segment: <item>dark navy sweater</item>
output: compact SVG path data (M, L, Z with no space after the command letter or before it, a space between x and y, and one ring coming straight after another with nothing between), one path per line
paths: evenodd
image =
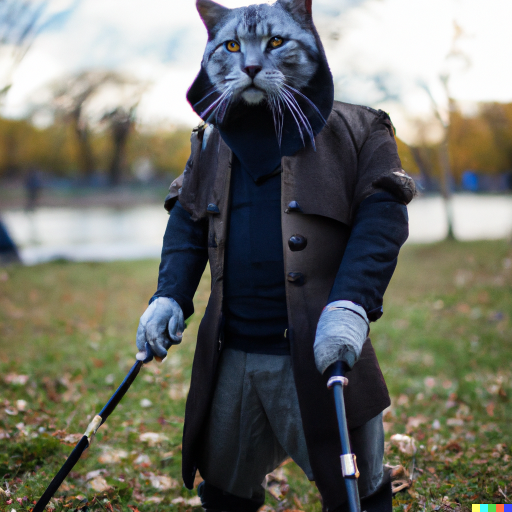
M257 353L288 354L289 350L288 342L284 335L288 325L285 291L284 268L281 222L281 177L279 165L275 173L261 176L256 180L235 156L232 167L231 182L231 203L226 250L224 292L224 333L226 345L236 349Z

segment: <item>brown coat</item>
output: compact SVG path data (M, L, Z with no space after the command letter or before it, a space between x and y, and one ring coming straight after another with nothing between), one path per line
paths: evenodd
M412 198L409 180L403 178L391 122L385 113L367 108L336 102L327 123L316 139L317 152L309 147L282 159L282 229L287 302L293 367L310 460L316 483L323 497L325 511L333 510L345 499L339 460L340 446L333 397L326 387L327 376L320 375L314 364L313 345L317 322L326 303L350 235L350 228L355 211L364 198L381 189L390 190L407 202ZM199 329L184 427L182 468L185 485L192 488L196 471L196 462L215 384L217 362L223 346L220 337L222 314L224 261L229 209L229 191L232 153L220 137L218 130L209 128L206 143L204 128L192 133L192 153L184 173L173 183L166 203L169 209L178 197L182 206L196 219L209 218L208 252L211 271L211 295ZM349 428L360 426L379 413L390 404L388 392L369 338L363 348L362 356L349 375L350 383L345 392L346 406ZM288 242L291 236L299 234L306 238L307 245L303 250L291 251Z

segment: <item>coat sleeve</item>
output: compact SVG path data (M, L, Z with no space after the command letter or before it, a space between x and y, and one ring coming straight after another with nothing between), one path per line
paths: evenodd
M328 301L349 300L364 307L370 321L375 321L383 315L383 297L396 267L398 254L409 235L407 205L416 193L414 182L402 169L394 136L394 128L388 115L380 110L375 112L368 135L358 154L358 178L355 190L352 215L353 219L351 234Z
M368 130L368 134L358 152L357 178L352 205L353 218L362 201L371 195L381 191L386 191L392 194L396 199L404 204L408 204L416 194L416 188L413 180L402 168L395 139L394 130L391 120L384 111L373 111L373 118Z
M407 207L394 196L388 192L378 192L363 200L356 214L349 240L328 301L348 300L360 305L364 308L371 322L381 317L383 312L383 297L395 269L399 252L401 247L408 237L408 220Z
M182 309L186 319L194 312L193 297L198 286L208 260L207 237L208 228L206 219L193 221L190 214L185 211L178 200L171 209L167 226L164 236L157 290L150 302L159 297L169 297L174 299Z

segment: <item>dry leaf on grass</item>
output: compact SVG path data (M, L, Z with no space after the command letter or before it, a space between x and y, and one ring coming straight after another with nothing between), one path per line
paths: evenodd
M168 441L168 437L165 434L152 432L147 432L140 435L139 438L140 441L148 443L148 445L152 447L157 445L165 441Z
M189 499L184 499L183 497L179 497L172 500L171 503L176 505L177 504L186 504L190 506L196 507L201 506L201 500L199 496L196 496Z
M126 459L128 456L128 451L121 449L112 449L111 447L105 446L103 449L103 453L98 457L98 461L103 464L113 464L120 463L122 459Z
M95 478L103 474L107 473L107 470L105 469L97 469L99 470L95 470L88 472L85 476L85 480L87 481Z
M58 430L52 433L52 437L56 438L64 443L72 444L76 444L79 440L80 441L83 436L83 434L76 433L74 434L69 434L64 430Z
M88 484L88 486L97 492L102 492L106 491L111 488L110 487L108 483L106 481L102 476L97 476L97 477L91 480Z
M186 503L190 506L196 507L201 506L201 500L199 496L196 496L186 500Z
M289 486L286 477L282 468L279 468L267 475L266 480L266 489L276 500L281 501L285 497L289 490Z
M158 504L162 502L163 500L163 498L158 497L154 496L154 497L147 498L145 499L145 503L153 503Z
M156 475L152 473L145 473L144 476L149 479L151 484L153 488L164 491L172 489L178 487L178 482L170 477L168 476L162 476Z
M148 455L144 454L139 454L133 462L134 465L149 466L151 463L151 461Z
M409 436L400 434L395 434L391 436L390 440L393 445L397 447L399 451L407 455L411 456L416 453L416 447L415 442L413 438Z
M30 376L26 375L21 375L14 373L9 373L4 377L4 381L8 384L19 385L25 385L28 381Z
M186 398L188 394L189 390L189 385L184 383L185 384L174 384L169 387L169 397L173 400L178 400Z
M417 428L421 425L429 422L429 419L425 416L420 414L417 416L413 417L409 417L407 421L406 430L409 431L413 429Z

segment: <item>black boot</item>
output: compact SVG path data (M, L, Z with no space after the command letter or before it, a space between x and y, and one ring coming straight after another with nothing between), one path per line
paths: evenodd
M256 512L263 505L265 500L264 493L258 498L248 499L239 497L217 488L211 485L206 482L202 482L197 489L198 496L201 498L202 506L206 512Z
M368 497L361 500L361 510L368 512L392 512L392 500L393 498L392 493L392 489L391 482L383 486L379 491L372 495Z

